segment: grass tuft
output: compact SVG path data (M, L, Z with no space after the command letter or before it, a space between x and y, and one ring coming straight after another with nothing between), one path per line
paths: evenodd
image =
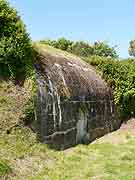
M12 171L12 170L11 166L10 166L8 161L2 160L0 160L0 177L10 174Z

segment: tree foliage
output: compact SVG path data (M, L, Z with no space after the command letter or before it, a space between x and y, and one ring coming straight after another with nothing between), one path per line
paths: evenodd
M16 10L10 6L8 2L4 0L0 0L0 66L1 72L3 68L2 67L4 66L6 70L11 76L16 77L24 75L26 72L26 66L28 65L32 58L32 54L31 41L29 37L29 35L26 31L25 25L23 23Z
M83 41L79 41L72 43L72 45L73 46L69 47L68 51L79 56L87 57L93 54L93 47L89 44Z
M113 58L106 58L95 56L93 56L93 57L85 59L87 62L95 66L101 73L103 77L107 82L110 87L114 90L114 94L115 102L118 107L122 117L130 117L135 116L135 60L133 59L128 59L120 61L112 59Z
M107 43L103 42L95 42L93 48L94 49L93 54L94 55L105 57L119 58L118 57L118 56L116 52L115 47L109 47L109 45Z
M88 43L84 41L71 41L64 38L61 38L57 40L41 40L40 42L44 44L47 44L56 48L58 48L72 53L76 55L84 57L88 57L91 56L96 55L104 57L108 57L117 58L118 56L116 52L115 47L110 47L107 43L103 42L97 42L93 44Z

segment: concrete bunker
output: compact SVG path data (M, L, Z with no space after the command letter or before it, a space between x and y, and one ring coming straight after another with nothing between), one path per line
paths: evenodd
M116 110L113 99L112 91L111 90L100 76L96 72L94 68L77 57L60 51L53 52L49 52L44 48L43 48L35 65L37 76L38 92L36 104L36 123L38 138L41 142L46 143L57 149L65 149L73 146L80 143L88 144L97 138L117 129L120 127L120 121L118 118Z

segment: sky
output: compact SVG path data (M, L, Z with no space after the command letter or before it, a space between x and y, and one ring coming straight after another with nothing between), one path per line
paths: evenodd
M47 39L55 39L63 37L73 40L84 40L92 43L96 41L105 41L109 43L109 45L113 46L117 45L117 51L120 57L124 58L128 57L128 53L129 41L135 39L135 0L9 0L10 4L16 8L27 26L28 31L33 40Z

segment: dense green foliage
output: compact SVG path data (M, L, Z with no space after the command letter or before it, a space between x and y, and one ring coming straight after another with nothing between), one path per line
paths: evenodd
M109 45L104 42L97 42L92 45L84 41L71 41L64 38L61 38L57 40L41 40L40 42L44 44L47 44L56 48L70 52L79 56L86 57L93 56L91 55L96 55L104 57L108 57L117 58L118 56L114 47L109 47Z
M58 41L54 40L46 39L45 40L41 40L40 43L49 45L62 50L67 51L68 51L69 48L70 50L71 45L72 47L73 41L68 40L64 38L59 38L61 39L56 40Z
M13 77L18 77L26 74L26 66L28 66L29 65L32 58L32 53L31 42L28 34L26 30L25 26L22 21L18 15L16 10L11 7L10 6L5 0L0 0L0 73L6 75L4 74L9 75Z
M73 45L69 47L68 50L70 52L79 56L86 57L93 55L94 51L93 47L87 43L83 41L78 41L71 44Z
M101 72L104 79L108 82L109 86L113 88L114 92L114 94L115 102L119 109L122 116L124 117L128 117L135 116L135 60L133 59L122 60L122 61L115 60L111 58L104 58L96 56L93 56L93 57L85 59L85 61L89 62L92 65L96 66L97 69Z
M116 52L115 47L109 47L109 45L103 42L95 42L93 48L94 49L93 54L94 55L105 57L119 58L118 57L118 56Z

